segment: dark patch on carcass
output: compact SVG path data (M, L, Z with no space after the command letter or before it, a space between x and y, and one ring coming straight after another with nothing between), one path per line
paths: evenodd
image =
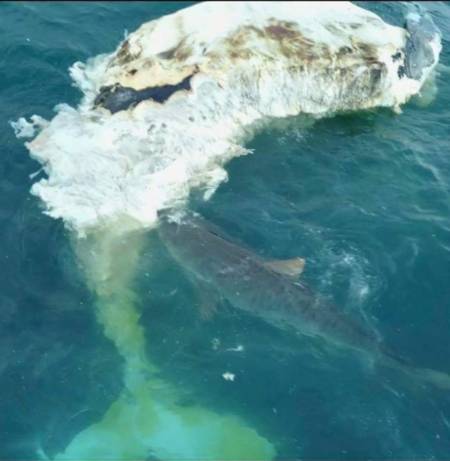
M256 55L260 55L261 51L255 48L254 44L261 40L266 40L273 43L276 46L274 55L269 50L267 54L263 51L262 54L267 58L277 59L279 55L292 60L296 63L297 68L303 67L316 59L327 60L331 61L332 58L329 47L324 43L316 42L304 36L299 29L295 22L287 21L281 21L274 18L270 18L265 26L261 28L256 27L252 25L240 26L226 41L228 56L233 60L247 60ZM222 58L214 53L210 52L208 54L209 58L218 60Z
M377 87L381 79L381 76L382 72L380 68L372 68L371 71L371 79L373 87Z
M170 49L160 53L157 55L159 59L169 60L173 59L179 61L185 61L188 57L192 55L192 49L186 45L186 41L187 40L183 39L174 47Z
M342 32L342 24L337 23L337 24L330 23L323 26L329 32L334 35L340 35Z
M355 30L361 28L362 24L360 23L349 23L348 25L351 29Z
M227 41L227 45L229 57L234 60L248 60L255 54L255 50L249 44L251 41L251 37L255 35L259 37L262 33L260 30L253 26L240 26L237 30ZM221 59L221 57L215 53L209 53L209 57L215 59Z
M373 65L378 66L381 64L378 58L377 53L377 48L373 45L367 43L361 42L352 41L354 50L357 55L359 54L362 59L366 65L371 66Z
M391 57L393 61L394 62L395 62L401 59L402 55L400 51L398 51L398 52L392 55Z
M387 73L386 72L386 66L382 63L378 63L378 65L374 66L370 69L370 89L371 89L370 93L374 96L380 89L380 83L382 79L383 74Z
M406 76L406 71L405 66L402 65L398 67L397 73L399 78L404 78L402 77Z
M130 46L128 40L125 40L122 44L116 55L116 58L117 64L122 65L126 64L132 61L138 57L138 55L135 55L131 54L130 50Z
M188 58L192 55L192 49L186 46L182 46L178 47L174 54L174 59L181 62L185 61Z
M292 29L292 23L280 22L280 23L272 25L265 27L265 31L269 37L275 40L295 39L298 34L298 32Z
M307 63L319 58L326 59L329 54L329 49L324 45L313 41L304 36L300 31L296 23L288 21L278 21L272 18L269 25L264 27L263 31L266 37L277 42L281 54L288 58L294 58L300 62Z
M157 56L162 59L168 60L173 58L176 50L177 50L177 47L174 47L166 51L159 53Z
M343 46L339 48L337 52L337 57L340 58L347 55L351 54L353 51L353 49L351 47L347 46Z
M136 90L129 87L124 87L118 84L102 87L94 102L95 107L99 106L107 109L112 113L127 109L132 106L136 106L140 102L149 99L159 103L165 102L171 95L180 90L191 90L190 82L193 75L192 73L180 82L174 85L166 85L151 87L140 90Z
M257 26L249 25L245 28L249 31L250 31L260 38L262 38L264 37L264 33L261 29L256 27Z
M359 42L357 45L357 49L358 48L365 59L370 58L375 58L377 54L377 49L373 46L369 44L363 42Z
M400 79L406 76L407 74L405 65L404 54L402 53L403 49L402 51L399 51L391 56L393 62L399 62L399 66L397 70L397 74Z

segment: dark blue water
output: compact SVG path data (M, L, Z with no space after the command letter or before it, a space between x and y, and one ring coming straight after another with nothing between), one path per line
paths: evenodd
M391 348L416 365L450 373L450 68L450 4L434 1L427 6L443 34L443 50L436 80L437 98L424 108L419 99L410 102L399 116L384 110L338 116L309 125L300 117L261 132L248 144L255 154L233 160L227 168L230 177L207 203L194 194L189 205L259 254L271 259L301 256L307 259L304 281L353 315L363 317ZM81 94L72 87L67 68L75 61L114 49L126 30L132 31L143 22L183 7L183 3L5 3L0 6L0 141L2 148L0 163L0 254L2 265L0 300L0 459L34 459L40 446L49 457L63 450L76 434L100 418L123 389L121 359L96 322L91 299L62 223L42 214L42 205L29 194L30 175L39 168L10 128L8 121L37 113L50 119L54 105L63 101L75 105ZM372 366L350 352L331 350L307 338L288 336L222 301L215 317L202 322L195 307L198 289L150 234L136 283L140 292L141 324L152 333L147 335L149 353L170 382L187 391L186 399L214 409L239 414L277 447L279 458L350 459L450 459L450 395L431 385L412 382L400 373ZM399 4L364 4L392 23L402 24L402 10ZM234 372L235 382L223 380L223 371ZM242 345L241 352L228 350Z

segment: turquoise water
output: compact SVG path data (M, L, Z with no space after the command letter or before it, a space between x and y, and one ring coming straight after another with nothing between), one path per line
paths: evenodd
M437 97L426 106L419 98L410 102L399 116L385 110L339 116L309 125L301 117L264 130L248 143L254 154L235 159L226 167L230 177L207 203L194 193L189 205L267 259L305 256L307 264L303 279L348 312L366 319L393 349L418 366L450 372L450 132L448 128L450 96L450 4L434 1L427 6L443 34L443 50L436 80ZM115 49L126 29L131 32L143 22L181 8L184 3L5 3L0 6L0 137L1 147L0 242L3 273L0 283L0 459L35 459L40 448L50 457L64 450L77 433L99 420L122 391L122 360L95 320L92 295L87 289L62 222L44 216L41 203L29 193L32 173L39 169L7 122L36 113L51 119L53 106L64 101L75 106L81 95L72 85L66 69L75 61ZM195 307L197 290L151 233L141 259L136 283L148 351L166 379L186 392L186 403L195 402L220 413L229 411L242 417L276 446L279 458L344 459L445 459L450 457L450 395L430 385L413 383L397 372L372 367L350 352L326 350L306 338L288 336L222 301L213 319L202 322ZM396 25L402 22L402 4L362 3ZM223 372L235 373L235 381L223 380Z

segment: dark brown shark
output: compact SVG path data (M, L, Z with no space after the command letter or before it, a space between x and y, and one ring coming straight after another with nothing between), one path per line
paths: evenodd
M447 390L450 389L450 375L433 370L416 368L405 360L394 354L384 345L377 334L358 319L340 309L297 279L302 270L304 262L300 257L285 261L268 261L260 257L253 252L233 242L219 229L198 215L190 213L172 219L168 213L161 213L158 231L160 237L176 261L198 280L201 290L214 290L236 307L259 317L278 328L288 331L294 331L309 336L320 338L330 344L359 351L382 365L400 370L410 377L418 378Z

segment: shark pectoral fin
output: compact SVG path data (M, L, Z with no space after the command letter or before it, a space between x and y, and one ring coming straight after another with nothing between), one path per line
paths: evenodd
M196 280L198 301L197 302L200 314L200 317L204 320L210 320L214 315L216 311L221 298L218 292L206 282L202 281Z
M214 315L217 309L216 304L211 302L211 299L206 297L202 294L198 305L201 319L207 321L205 320L210 320Z
M280 274L292 277L296 277L302 274L306 263L305 259L297 257L292 259L286 260L279 260L267 261L263 263L265 267L270 269Z

